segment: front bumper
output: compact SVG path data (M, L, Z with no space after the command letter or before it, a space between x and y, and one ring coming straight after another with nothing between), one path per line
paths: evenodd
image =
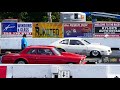
M101 55L111 55L112 53L111 49L110 51L101 51Z

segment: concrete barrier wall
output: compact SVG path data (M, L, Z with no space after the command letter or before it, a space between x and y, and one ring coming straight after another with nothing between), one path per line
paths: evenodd
M17 65L19 66L16 65L14 66L13 67L13 78L23 78L21 77L28 78L43 78L47 77L48 78L53 78L51 77L52 75L50 65L25 65L27 66L23 65Z
M89 65L60 65L59 68L59 70L70 70L71 74L72 77L75 78L107 78L107 73L106 75L107 69L107 67L105 66Z
M0 38L0 47L3 49L21 49L21 38ZM87 40L93 43L100 43L104 45L110 46L112 48L120 48L120 38L84 38ZM59 38L27 38L28 44L29 45L48 45L55 41L61 39Z
M101 65L103 64L99 65L98 64L92 65L76 65L72 64L74 65L66 64L68 65L64 64L66 65L62 64L64 65L56 64L48 64L50 65L44 64L42 65L38 64L24 65L8 64L1 64L0 66L7 66L7 73L6 77L9 78L53 78L52 75L56 73L57 75L58 71L66 71L64 70L70 71L70 76L72 76L72 78L114 78L116 76L120 77L120 65L111 65L113 64L107 65Z

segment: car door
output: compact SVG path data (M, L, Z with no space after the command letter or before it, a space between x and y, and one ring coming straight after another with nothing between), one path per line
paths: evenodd
M54 53L51 49L45 48L39 48L37 52L36 59L37 64L58 64L59 62L60 61L56 59L58 56L54 54Z
M85 45L79 40L70 39L70 41L67 48L68 48L67 51L70 52L81 54L86 54L87 48L87 46Z
M57 47L60 48L64 49L65 51L69 48L66 47L68 47L69 39L63 39L65 40L61 40L60 43L59 41Z
M28 59L29 64L36 64L36 59L37 49L33 48L32 48L27 52L26 57L27 61Z

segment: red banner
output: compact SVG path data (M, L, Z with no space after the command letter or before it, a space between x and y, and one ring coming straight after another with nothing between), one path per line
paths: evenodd
M6 78L7 66L0 66L0 78Z
M87 37L92 38L93 36L92 27L92 23L64 23L64 37Z

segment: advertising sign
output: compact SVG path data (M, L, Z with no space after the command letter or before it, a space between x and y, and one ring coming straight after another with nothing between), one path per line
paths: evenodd
M95 32L94 30L95 36L96 37L105 37L106 34L108 37L120 37L120 22L97 22L94 24L94 28Z
M2 37L23 37L21 36L25 33L27 36L28 37L32 37L32 23L15 23L11 22L13 23L2 23Z
M7 32L17 32L17 23L2 23L2 30L3 34Z
M24 33L28 36L32 37L32 23L17 23L17 32L23 35Z
M33 23L33 33L32 37L35 38L62 38L63 36L62 23Z
M92 24L90 23L64 23L64 27L63 25L64 29L64 37L89 37L89 38L93 37Z

